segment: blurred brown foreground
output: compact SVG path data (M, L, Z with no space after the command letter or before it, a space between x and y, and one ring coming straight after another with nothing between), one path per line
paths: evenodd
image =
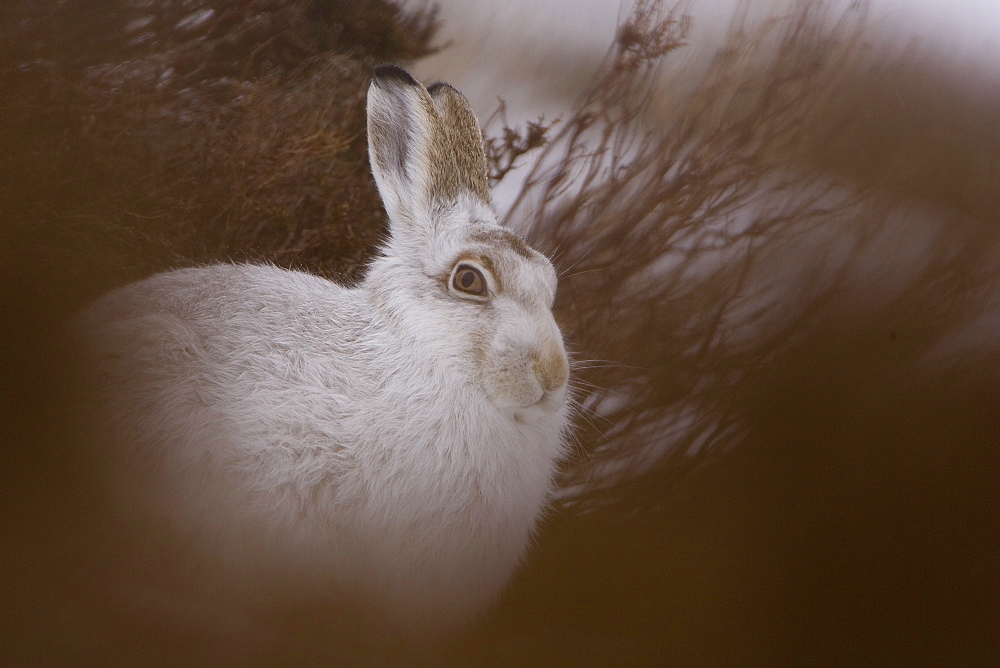
M1000 85L995 72L970 72L934 54L876 39L861 4L801 2L789 15L753 25L739 19L711 67L694 82L678 68L690 28L681 10L639 1L592 81L559 121L508 127L497 118L487 130L496 178L525 180L506 217L562 269L557 315L577 358L578 439L558 500L528 560L495 611L435 656L411 657L340 626L341 616L321 597L247 627L191 609L128 599L133 577L97 540L112 534L100 469L76 423L73 351L61 343L60 323L81 304L114 285L163 269L214 260L266 260L347 281L357 278L381 231L382 213L366 164L363 105L371 65L383 61L410 62L434 50L435 13L424 5L318 0L245 3L111 0L9 1L0 12L0 269L2 275L2 568L0 661L17 665L120 661L299 664L319 662L589 665L612 664L989 664L1000 654L1000 498Z

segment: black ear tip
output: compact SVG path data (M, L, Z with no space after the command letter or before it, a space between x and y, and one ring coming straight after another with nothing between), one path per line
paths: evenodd
M420 83L410 75L407 71L400 67L392 64L381 64L374 67L374 81L384 83L392 83L416 86Z

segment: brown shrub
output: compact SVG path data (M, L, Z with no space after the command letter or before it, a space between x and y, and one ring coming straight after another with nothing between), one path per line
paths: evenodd
M147 3L117 0L95 11L91 2L14 3L6 8L0 30L5 36L0 69L2 134L9 146L0 160L0 201L14 261L26 272L39 268L92 283L90 290L73 289L76 299L166 267L215 260L250 258L304 266L326 274L356 277L381 228L381 207L366 169L363 103L371 64L385 60L407 60L430 52L436 20L432 7L407 14L391 3L320 0L233 2L224 1Z

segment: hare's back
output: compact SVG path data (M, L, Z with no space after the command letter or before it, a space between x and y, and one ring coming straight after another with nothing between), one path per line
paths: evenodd
M351 356L344 352L356 338L354 331L364 327L365 311L356 293L322 278L269 266L245 265L216 265L162 273L111 292L83 311L80 325L95 368L100 371L99 386L111 402L132 413L150 415L207 405L217 412L237 409L257 415L252 402L271 401L295 388L298 395L311 393L310 386L336 393L353 374Z
M320 307L335 315L341 308L351 310L352 295L350 291L328 280L302 272L287 270L268 265L232 264L219 264L164 272L119 288L107 294L89 307L83 315L88 328L154 315L172 316L184 319L189 325L235 323L250 319L258 323L265 323L282 314L291 318L292 327L305 313Z

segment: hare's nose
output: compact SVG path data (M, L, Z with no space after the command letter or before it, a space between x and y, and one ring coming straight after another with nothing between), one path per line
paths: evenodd
M551 392L562 388L568 380L568 364L565 354L560 345L553 344L548 346L534 356L533 369L536 377L544 392Z

